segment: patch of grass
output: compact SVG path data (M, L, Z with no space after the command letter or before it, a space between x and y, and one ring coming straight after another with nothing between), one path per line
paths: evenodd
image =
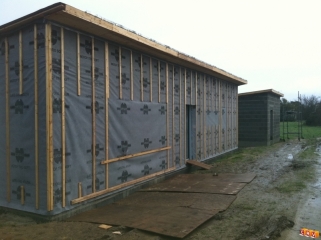
M308 126L304 124L302 126L302 135L304 139L314 139L318 137L321 137L321 126ZM283 126L284 126L284 132L298 132L299 129L297 128L299 127L297 122L287 122L289 123L284 122L284 125L283 124L283 122L280 122L280 138L283 138ZM298 137L298 135L294 134L290 134L289 133L288 138L286 134L284 135L284 139L297 139Z
M306 184L304 182L295 180L297 181L288 181L284 182L277 187L277 190L280 192L284 193L297 192L303 190L306 186Z

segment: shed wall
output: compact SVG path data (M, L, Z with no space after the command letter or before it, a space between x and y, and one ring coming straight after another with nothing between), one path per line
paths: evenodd
M262 93L258 94L251 94L247 95L239 96L239 146L252 146L269 145L279 141L280 134L279 130L280 122L280 101L278 96L274 94L266 93ZM271 140L271 130L270 132L271 124L270 125L271 118L271 109L273 112L273 137Z
M0 103L4 110L8 105L10 110L1 113L0 142L1 166L8 166L7 174L1 167L0 205L41 214L57 214L76 207L79 202L103 196L136 183L185 166L188 129L186 125L187 105L196 106L195 120L195 147L196 159L201 161L219 155L237 148L237 85L225 81L203 73L167 62L153 57L153 53L143 53L112 42L49 23L37 26L37 33L32 25L21 33L22 44L19 45L19 31L7 37L8 49L1 47L0 63L1 99ZM19 189L22 185L25 190L24 203L22 204ZM6 87L9 87L9 102L5 98ZM4 63L8 52L9 64ZM4 74L7 66L10 71L8 75ZM32 42L38 44L35 49ZM24 87L21 94L21 83Z

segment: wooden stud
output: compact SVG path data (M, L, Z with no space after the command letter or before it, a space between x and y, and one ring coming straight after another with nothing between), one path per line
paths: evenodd
M207 96L206 91L206 75L203 75L203 115L203 122L202 120L203 128L203 144L204 156L206 159L207 155L206 157L207 145L206 147L207 141L206 141L207 136L207 132L206 119L206 100Z
M141 64L140 71L140 87L141 89L140 88L141 92L140 90L141 96L141 101L143 101L143 57L141 53L140 58L140 66Z
M152 102L152 84L153 82L152 75L153 77L152 72L152 59L150 56L150 65L149 63L150 67L150 76L149 74L150 82L150 102Z
M124 183L116 186L93 193L87 195L73 200L71 202L72 205L100 196L105 194L119 189L124 188L131 185L147 180L157 176L162 175L168 172L175 170L175 167L172 167L172 168L162 171L152 174L142 177L138 179L133 180L129 182Z
M168 109L169 105L168 98L168 64L166 61L166 138L168 142L169 140L169 113ZM170 152L168 148L167 153L167 169L171 168L170 167L169 162L169 156Z
M221 80L219 80L219 104L218 102L219 106L219 122L218 127L219 129L218 128L219 136L219 153L223 152L222 151L222 104L221 87Z
M47 152L46 150L47 156L47 210L52 212L53 208L53 131L52 108L52 53L51 30L51 25L49 22L46 26L46 39L45 43L46 49L46 126L47 136L46 140L47 146Z
M65 29L61 28L61 37L60 35L61 43L61 133L62 153L62 165L61 174L62 180L61 178L62 184L62 190L61 188L62 194L62 207L66 207L66 141L65 120L65 85L64 74L65 76L64 67L65 67L64 60L64 30Z
M22 35L22 30L20 30L19 33L19 94L22 95L23 93L23 52Z
M6 174L7 180L6 178L7 188L7 202L11 202L11 177L10 156L10 100L9 96L10 92L9 67L9 54L8 39L6 36L5 41L5 69L6 89Z
M36 209L39 209L39 146L38 125L38 73L38 51L37 47L38 43L37 34L37 26L35 23L34 28L34 89L35 95L34 93L35 109L35 159L35 201L36 201L35 205Z
M95 106L96 108L95 99L95 61L94 38L92 38L92 74L91 79L92 77L92 192L95 192L96 190L96 180L95 182L96 176L96 156L95 152L96 142L96 111Z
M182 93L181 95L182 89L181 85L182 79L181 77L182 73L181 68L179 68L179 131L180 139L179 144L180 160L180 165L182 165L182 132L181 128L182 124L182 111L181 107L182 99L181 101L182 95L181 97Z
M175 138L174 140L175 134L175 130L174 126L175 118L175 114L174 110L175 106L174 88L175 82L175 67L176 66L172 65L172 159L174 167L176 167L175 160Z
M122 55L121 51L122 53L121 47L119 47L119 99L120 99L124 98L122 96Z
M197 79L198 75L197 77L197 72L195 72L195 103L196 111L198 111L197 100L197 95L198 97L197 92L198 88L197 83L198 82ZM196 112L195 122L196 130L196 135L198 134L199 126L198 127L199 118ZM198 137L196 137L195 145L196 147L196 157L198 153L197 152L197 148L198 144L199 144L197 140L198 140Z
M108 44L109 43L105 42L105 156L106 160L108 160L109 150L109 117L108 113L109 109L109 51ZM105 188L108 189L109 183L108 178L109 166L107 163L105 166Z
M160 77L160 70L161 70L160 66L160 62L158 59L158 100L159 104L161 101L161 97L160 84L161 84ZM173 70L174 72L174 69ZM173 80L174 82L174 79Z
M25 203L25 196L24 192L25 194L24 186L20 186L20 193L21 197L20 202L21 200L21 205L24 205Z
M130 87L131 89L131 98L132 102L134 98L133 94L134 90L133 91L134 86L134 82L133 71L133 62L132 51L130 51L130 73L131 83L130 81L131 85Z
M77 34L77 95L80 96L81 94L81 84L80 67L80 36L78 32Z
M82 184L80 181L78 184L78 198L81 198L82 196Z
M238 88L236 88L236 94L235 92L236 96L236 117L235 115L236 119L236 144L238 148L239 141L238 139L239 129L238 113L239 114L238 108L239 110L238 105L239 102L238 97Z
M166 147L165 147L157 149L146 151L138 153L128 155L121 157L111 159L107 160L101 161L101 165L102 164L110 163L123 160L131 158L145 155L153 153L162 151L167 150L171 148L170 146Z
M187 139L186 134L186 101L187 103L186 98L187 97L186 90L186 74L187 72L185 67L184 74L184 103L183 101L184 107L184 114L185 114L183 122L184 122L184 145L183 149L185 149L184 154L185 158L184 156L184 163L186 163L186 137Z

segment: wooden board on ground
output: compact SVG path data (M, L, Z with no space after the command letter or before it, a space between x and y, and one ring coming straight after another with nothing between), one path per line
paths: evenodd
M145 206L147 205L151 207L186 207L199 209L206 210L210 211L219 209L221 211L227 209L230 205L237 197L234 195L213 194L195 193L188 193L166 192L136 192L129 197L121 200L116 204L125 205Z
M204 163L203 162L199 162L195 160L188 160L187 159L186 164L188 164L199 167L204 169L209 170L213 167L212 166Z
M161 207L149 206L146 201L146 206L125 205L113 204L100 208L88 211L75 216L66 221L75 221L101 223L125 226L149 231L160 234L174 237L183 238L196 228L219 212L219 210L209 211L198 209L182 207Z

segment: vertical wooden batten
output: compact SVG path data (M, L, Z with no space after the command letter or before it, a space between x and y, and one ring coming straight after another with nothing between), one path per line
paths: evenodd
M205 123L206 119L206 96L207 98L206 89L206 75L203 75L203 122L202 120L203 126L203 135L204 155L205 159L207 157L206 152L207 148L206 150L206 142L207 132L206 121Z
M174 99L175 101L174 94L175 96L174 91L175 79L174 81L175 75L175 67L173 64L172 69L172 101L172 159L174 167L176 168L175 159L175 138L174 140L175 134L175 128L174 124L175 114L174 110L175 108L175 104Z
M62 190L61 188L62 194L62 207L66 207L66 141L65 120L65 81L64 74L65 76L64 67L65 69L64 61L65 57L64 56L64 30L65 29L61 28L61 37L60 35L61 41L61 92L61 135L62 157L61 155L62 161L61 172Z
M180 161L180 165L182 165L182 128L181 130L182 122L182 105L182 92L182 76L181 78L182 72L180 67L179 69L179 134L180 138L179 143Z
M105 102L106 100L105 105L105 159L108 160L109 150L109 144L108 146L109 138L109 122L108 117L109 117L108 113L109 109L109 65L109 49L108 44L109 43L105 42ZM107 190L109 186L108 179L109 163L105 164L105 187Z
M81 84L80 67L80 36L78 32L77 34L77 95L80 96L81 94Z
M10 158L10 110L9 88L10 89L9 83L10 85L9 76L9 52L8 39L6 36L5 41L5 67L6 95L6 185L7 189L6 190L7 198L7 202L11 202L11 177Z
M19 94L22 95L23 93L23 52L22 35L22 30L20 30L19 33Z
M46 37L45 36L46 58L46 130L47 134L46 139L46 148L47 148L46 152L47 156L47 210L52 212L53 208L53 129L52 106L52 53L51 30L51 24L47 23L45 27L46 29L45 33Z
M130 94L131 96L130 97L132 101L134 97L133 94L134 83L133 70L133 62L132 51L130 51Z
M150 76L149 74L150 81L149 79L150 83L150 102L152 102L152 88L153 84L152 73L152 59L150 56L150 64L149 62L150 70Z
M219 80L218 85L219 88L218 93L219 97L218 98L219 113L220 113L219 117L218 132L218 143L219 145L218 150L220 154L222 151L222 95L221 84L221 80Z
M20 198L21 205L24 205L25 203L25 193L24 186L20 186L20 190L21 200Z
M141 53L140 58L140 87L141 101L143 101L143 57Z
M34 93L35 109L35 159L35 208L39 210L39 140L38 131L39 133L38 127L39 123L38 122L38 75L38 50L37 45L38 47L37 30L37 26L35 23L34 28L34 89L35 95Z
M122 50L120 46L119 48L119 62L118 60L119 64L119 99L120 99L124 98L122 96Z
M168 63L166 63L166 71L165 69L166 73L166 137L167 145L170 145L168 144L169 140L169 113L168 109L169 105L168 92ZM170 167L169 162L169 156L170 152L168 148L167 153L167 169L171 168Z
M186 97L187 97L186 90L186 74L187 72L185 67L184 74L184 104L183 102L184 106L184 112L185 116L183 116L184 120L184 145L183 149L185 150L184 153L184 165L186 162L186 137L187 139L186 132L186 104L187 104Z
M95 47L94 38L92 38L92 44L91 48L92 52L92 66L91 70L92 76L91 74L92 82L92 192L95 192L96 190L96 181L95 183L96 175L96 157L95 153L96 143L96 111L95 92L95 52L94 45Z
M160 66L160 62L158 59L158 100L159 104L161 101L160 84L161 84L160 77L160 70L161 70ZM172 67L174 68L174 66ZM174 69L172 70L174 71ZM174 82L174 79L173 80Z

